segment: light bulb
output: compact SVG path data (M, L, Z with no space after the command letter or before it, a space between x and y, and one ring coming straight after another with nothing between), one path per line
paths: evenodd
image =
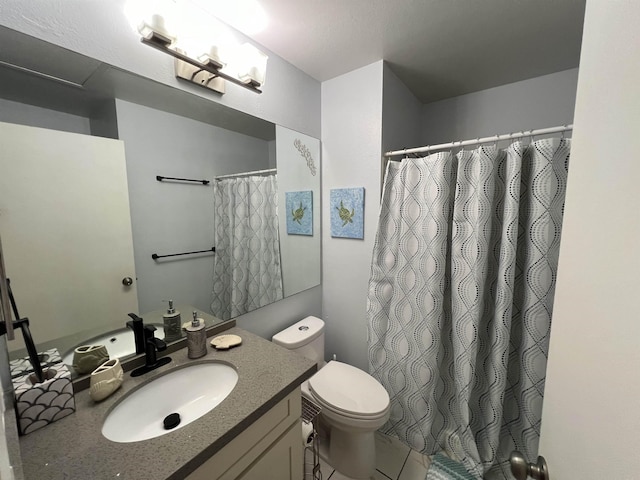
M245 83L255 83L259 86L264 84L265 80L268 56L249 43L245 43L236 50L237 60L236 74L241 81Z
M173 44L176 40L180 23L180 12L175 1L171 0L128 0L125 5L124 12L132 28L145 38L149 39L154 36L161 39L169 45Z
M211 63L218 68L222 68L227 64L223 59L225 58L224 49L221 45L211 44L207 52L202 54L199 58L199 61L204 64Z

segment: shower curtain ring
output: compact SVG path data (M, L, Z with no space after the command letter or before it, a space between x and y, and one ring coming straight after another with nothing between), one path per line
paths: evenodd
M563 126L564 130L562 130L561 135L561 139L565 139L565 134L567 130L567 124L564 124Z

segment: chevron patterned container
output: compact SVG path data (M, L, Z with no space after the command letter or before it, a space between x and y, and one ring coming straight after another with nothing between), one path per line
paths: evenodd
M32 373L34 370L31 364L29 357L25 357L10 361L11 378L15 378ZM55 348L38 353L42 368L45 369L54 365L62 362L62 358L59 352L56 348Z
M45 370L45 381L41 383L36 383L35 374L29 374L13 379L16 401L16 410L19 432L22 436L28 434L75 412L75 401L70 372L65 364L58 364Z

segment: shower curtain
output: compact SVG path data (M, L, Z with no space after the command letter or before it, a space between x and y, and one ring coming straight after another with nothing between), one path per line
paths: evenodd
M275 175L268 176L253 176L222 179L214 182L215 234L216 248L214 264L214 277L211 310L214 315L224 320L236 317L283 298L277 211L277 184Z
M511 450L519 450L532 462L537 456L546 365L571 141L564 139L543 139L526 146L517 141L504 150L488 145L454 155L449 152L436 153L423 158L391 162L386 176L378 229L374 249L368 297L369 358L371 373L384 385L391 398L391 417L382 430L427 455L443 451L459 461L477 478L510 479L508 460Z

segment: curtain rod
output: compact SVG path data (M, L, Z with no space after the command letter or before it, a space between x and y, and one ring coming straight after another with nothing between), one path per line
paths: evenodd
M489 143L526 137L550 134L571 131L573 128L573 124L547 128L499 135L462 141L458 141L447 143L392 151L384 153L383 157L388 157L413 153L421 153L444 149Z
M269 169L253 171L234 174L223 175L215 177L214 178L215 180L219 180L221 179L238 177L255 175L271 173L276 173L278 169L274 168L273 169Z

